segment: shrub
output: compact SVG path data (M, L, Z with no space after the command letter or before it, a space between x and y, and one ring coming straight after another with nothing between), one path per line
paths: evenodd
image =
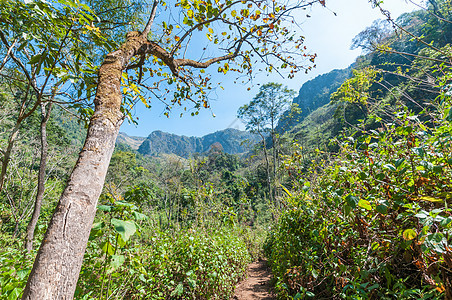
M452 298L452 250L450 246L452 233L452 216L450 207L452 196L452 126L447 122L435 129L427 129L416 116L402 115L398 119L398 125L391 125L378 131L365 132L358 138L348 138L341 146L341 152L333 161L321 166L312 166L310 175L293 181L297 182L296 191L287 200L288 207L267 240L265 248L275 274L277 291L282 298L296 297L364 299L422 298ZM285 163L293 171L298 159L294 157Z

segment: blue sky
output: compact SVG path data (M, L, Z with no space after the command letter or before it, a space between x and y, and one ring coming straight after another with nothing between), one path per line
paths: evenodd
M121 131L133 136L147 136L153 131L158 130L188 136L200 136L220 130L230 128L244 129L243 125L236 117L237 109L251 100L258 90L258 84L272 81L282 83L298 92L303 83L319 75L334 69L345 68L351 64L360 54L360 50L350 50L351 39L377 19L383 18L377 9L373 9L367 0L326 0L327 8L318 6L309 12L299 12L299 19L306 20L300 24L302 33L306 38L305 44L311 52L317 53L316 63L317 67L307 74L300 72L292 79L282 78L275 74L267 75L259 74L250 85L234 84L235 76L229 73L227 75L217 74L216 66L211 66L210 71L214 74L213 79L222 83L224 90L219 89L210 102L211 110L204 109L200 111L199 115L193 117L188 114L179 117L181 110L176 109L171 113L169 118L163 115L164 106L156 100L152 105L152 109L148 109L141 105L136 106L135 114L139 118L137 126L130 124L126 121L121 127ZM397 17L404 12L411 11L416 8L413 4L404 0L385 0L383 6L390 11L393 17ZM311 18L305 18L306 14L310 14ZM247 91L248 86L251 90Z

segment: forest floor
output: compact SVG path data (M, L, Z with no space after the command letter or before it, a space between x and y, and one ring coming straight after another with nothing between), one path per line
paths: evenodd
M272 300L277 299L272 292L271 287L270 281L272 277L270 270L265 260L260 260L249 265L247 272L248 275L246 279L238 284L236 288L233 300L252 300L256 299L265 300Z

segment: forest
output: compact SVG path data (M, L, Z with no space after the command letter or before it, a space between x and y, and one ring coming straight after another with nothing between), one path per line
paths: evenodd
M201 110L210 109L210 96L218 87L213 73L240 78L251 84L257 71L280 74L288 80L298 72L308 72L315 67L316 55L304 46L304 38L291 26L304 23L291 13L316 6L329 8L324 0L281 1L277 0L179 0L174 2L121 0L1 0L0 11L0 299L239 299L235 293L237 285L247 278L250 263L265 260L271 273L272 299L452 299L452 151L452 2L448 0L421 1L416 10L394 18L381 1L371 0L368 5L381 12L381 19L364 29L351 41L351 47L363 52L349 68L329 72L304 83L298 93L287 87L287 81L260 82L258 93L237 110L237 116L246 126L246 132L229 129L198 138L178 136L155 130L146 138L131 137L119 132L122 122L140 123L133 113L138 104L150 108L155 100L165 104L165 115L172 119L175 106L195 118ZM200 39L212 48L200 50Z

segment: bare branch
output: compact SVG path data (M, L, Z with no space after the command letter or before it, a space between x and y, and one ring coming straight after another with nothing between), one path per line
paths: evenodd
M15 56L13 52L11 52L10 56L22 70L30 83L33 83L33 79L31 75L29 73L26 67L22 62L22 61ZM3 32L3 31L0 30L0 38L3 43L6 47L10 48L9 44ZM39 91L37 88L37 87L32 84L33 88L37 94Z
M17 39L15 39L10 47L8 47L8 49L2 62L2 65L0 67L0 72L1 72L3 68L6 64L15 45L17 41Z
M422 56L410 53L399 51L398 51L391 49L381 48L377 47L376 50L378 51L396 54L410 56L415 58L427 60L439 63L444 63L448 65L448 66L452 66L451 62L449 60L449 62L442 60L437 59L424 56ZM442 53L444 52L439 52Z
M141 35L143 36L141 37L147 38L148 35L151 29L153 22L155 18L157 6L158 4L158 0L154 0L153 7L152 7L150 16L146 25Z

